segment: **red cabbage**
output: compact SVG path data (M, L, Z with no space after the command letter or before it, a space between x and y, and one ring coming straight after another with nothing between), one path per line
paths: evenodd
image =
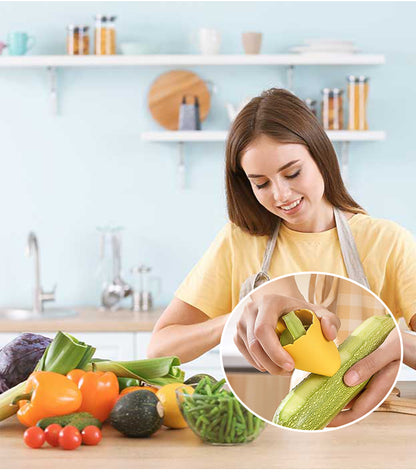
M15 386L28 378L33 371L37 363L42 356L47 347L52 341L51 339L38 334L28 333L22 333L6 345L0 351L0 394L5 391Z

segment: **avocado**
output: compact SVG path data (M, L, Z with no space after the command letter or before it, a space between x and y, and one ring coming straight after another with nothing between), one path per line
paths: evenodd
M208 374L200 373L202 374L197 374L191 377L184 382L184 384L190 385L193 384L198 384L200 380L204 378L205 377L209 378L213 383L216 383L217 381L214 377Z
M162 405L158 398L153 392L146 390L137 390L129 393L120 398L116 403L111 412L110 417L110 422L113 427L127 437L148 437L158 430L162 425L164 414L164 410Z
M77 412L70 414L61 416L57 416L44 418L38 421L36 425L44 429L48 426L52 424L58 424L64 427L68 425L74 426L81 432L86 426L93 425L101 429L102 423L88 412Z

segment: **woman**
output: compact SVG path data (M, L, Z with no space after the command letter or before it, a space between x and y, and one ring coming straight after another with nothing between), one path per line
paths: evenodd
M184 362L194 359L218 344L228 315L236 305L241 297L266 280L293 272L310 271L328 272L351 278L367 286L385 302L396 318L403 317L412 329L416 330L416 246L412 235L395 223L370 217L349 194L343 184L334 148L318 121L301 100L284 89L272 89L253 99L238 115L231 128L226 147L226 179L228 212L230 221L219 234L209 249L180 286L173 300L156 324L148 350L148 356L177 355ZM327 337L331 338L331 325L338 330L335 318L329 317Z

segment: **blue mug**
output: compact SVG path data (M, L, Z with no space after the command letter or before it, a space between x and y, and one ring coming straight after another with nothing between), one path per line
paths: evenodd
M8 54L14 56L20 56L25 54L34 46L35 42L35 37L31 36L24 32L20 32L16 31L17 32L10 32L7 37Z

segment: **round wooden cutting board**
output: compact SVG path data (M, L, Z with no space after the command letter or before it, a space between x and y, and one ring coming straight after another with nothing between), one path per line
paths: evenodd
M210 93L206 83L197 75L191 71L181 70L173 70L159 76L152 84L148 96L148 103L150 111L154 119L162 126L170 130L178 130L179 109L184 95L187 95L187 103L194 103L194 96L197 96L199 101L200 117L201 122L207 117L210 107Z

